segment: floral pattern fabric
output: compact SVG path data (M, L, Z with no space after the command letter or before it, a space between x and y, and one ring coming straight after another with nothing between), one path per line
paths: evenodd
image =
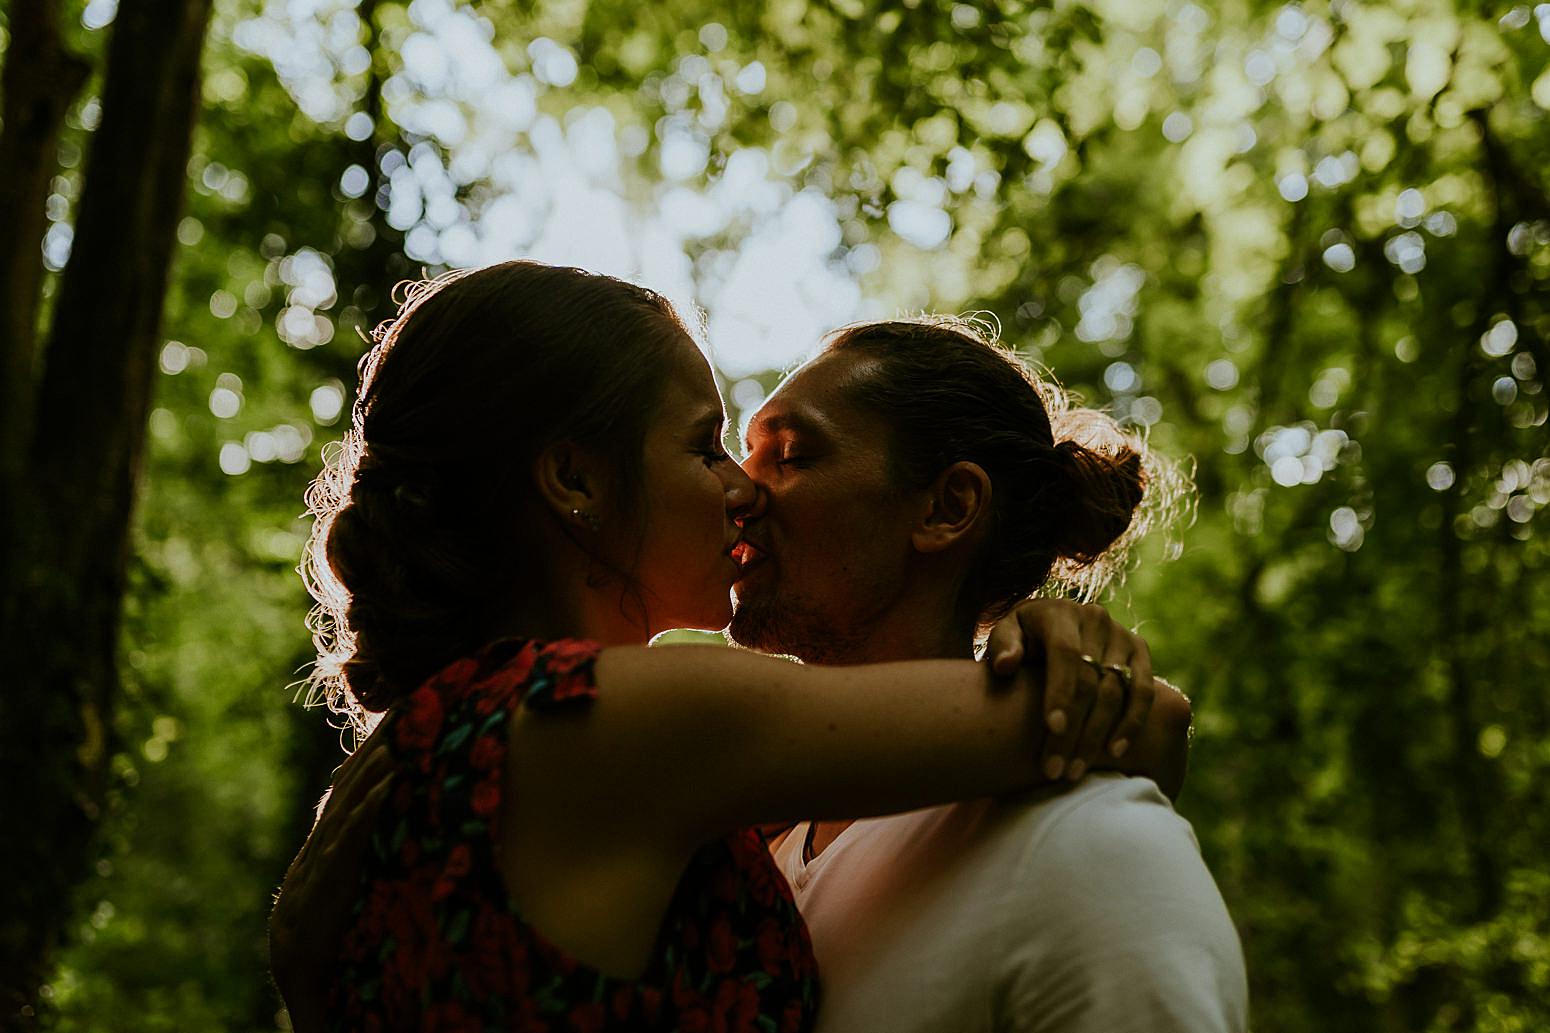
M811 1029L816 1008L817 976L810 940L789 888L757 830L744 830L705 846L691 859L665 915L651 963L639 981L610 977L568 955L523 920L508 900L495 858L509 720L516 705L540 712L587 706L598 695L592 669L600 646L590 642L505 639L447 667L409 696L388 732L402 769L369 848L331 1004L338 1028L367 1031L521 1031L525 1033L599 1033L618 1030L690 1033L795 1033Z

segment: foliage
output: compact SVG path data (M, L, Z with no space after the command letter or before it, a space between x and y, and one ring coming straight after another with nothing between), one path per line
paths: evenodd
M333 734L284 691L310 654L297 578L302 489L337 421L361 341L402 271L518 253L616 255L568 240L559 140L593 193L671 223L666 252L629 244L616 262L703 307L735 410L755 407L792 354L772 349L763 366L730 349L737 284L786 252L759 250L785 219L812 239L784 317L796 329L892 309L988 310L1011 343L1199 467L1200 515L1173 563L1160 542L1113 599L1152 639L1159 665L1195 695L1198 733L1184 805L1243 933L1259 1030L1528 1030L1550 1021L1550 888L1543 866L1550 739L1546 507L1550 502L1544 375L1550 367L1550 7L1486 11L1420 0L1396 4L981 3L774 0L764 5L558 0L533 5L229 0L218 7L174 286L136 539L117 810L97 880L82 888L80 936L51 987L59 1028L270 1028L282 1021L264 979L263 912L333 759ZM75 111L50 212L67 227L93 99ZM95 54L103 31L72 30L78 51ZM589 133L608 139L602 164L587 166ZM471 78L488 51L500 60L481 87Z

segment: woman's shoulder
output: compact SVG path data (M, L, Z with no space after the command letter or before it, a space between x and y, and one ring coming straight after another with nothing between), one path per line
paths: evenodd
M408 696L391 729L393 741L401 755L432 750L473 722L482 731L487 720L502 720L518 706L538 712L587 704L598 696L594 668L601 644L578 638L551 639L504 637L493 641L443 667Z
M533 710L543 710L597 698L595 665L602 648L600 643L588 639L564 638L547 640L514 638L499 640L481 651L479 668L472 682L474 692L520 693L522 705Z
M491 641L474 652L451 663L431 678L426 685L445 698L521 692L522 702L537 709L576 698L593 698L596 694L594 667L602 646L599 642L578 638L543 639L522 637L505 637Z

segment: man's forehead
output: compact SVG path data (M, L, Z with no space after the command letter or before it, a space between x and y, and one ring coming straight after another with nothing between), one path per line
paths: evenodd
M867 420L855 403L849 389L853 383L856 362L847 356L823 355L794 371L776 389L749 421L748 438L785 430L843 436L865 433Z
M829 412L834 408L830 380L818 359L797 368L785 377L755 413L749 425L749 434L770 433L786 429L811 431L821 429L833 421Z
M799 408L788 408L784 401L771 398L757 411L748 424L744 439L745 447L751 445L756 439L788 431L805 435L817 436L832 431L832 425L819 414L811 414Z

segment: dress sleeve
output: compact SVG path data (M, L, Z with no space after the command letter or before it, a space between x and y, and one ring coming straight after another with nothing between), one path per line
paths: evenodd
M1241 945L1222 898L1202 859L1192 831L1149 780L1120 779L1062 817L1030 855L1008 899L1002 929L1005 964L999 981L996 1031L1004 1033L1240 1033L1247 1028L1247 987Z
M522 702L529 710L541 712L570 707L595 700L598 693L595 678L595 663L602 646L593 640L563 639L538 645L523 691Z

